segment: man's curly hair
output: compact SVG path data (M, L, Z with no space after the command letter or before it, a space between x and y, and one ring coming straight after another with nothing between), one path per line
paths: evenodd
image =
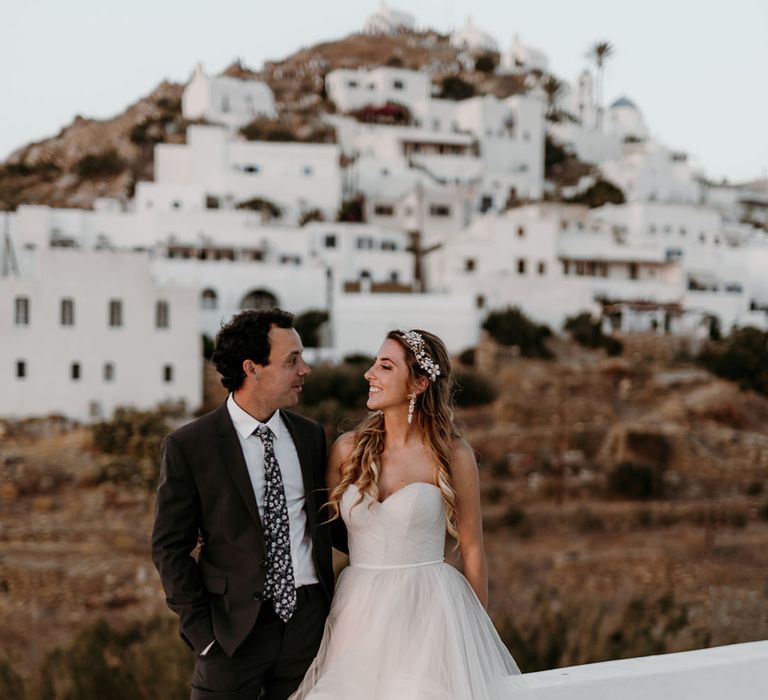
M242 365L247 358L260 365L268 365L271 348L268 335L273 326L287 329L293 327L293 314L277 308L265 310L246 310L236 315L227 323L222 326L216 336L212 361L220 375L222 384L230 391L234 391L242 387L245 377Z

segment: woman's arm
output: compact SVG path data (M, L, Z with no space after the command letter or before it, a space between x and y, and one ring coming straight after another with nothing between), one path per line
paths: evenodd
M342 434L334 443L331 449L328 461L326 480L329 494L337 487L341 480L342 472L342 468L352 451L354 446L354 432L350 431Z
M488 583L487 566L483 543L482 524L478 469L473 451L465 441L459 439L455 444L455 455L452 467L454 486L456 494L457 524L461 554L464 564L464 573L483 606L488 607Z
M340 436L332 446L328 460L326 479L328 497L341 481L341 468L354 447L354 433L348 432ZM339 517L330 523L333 547L342 552L348 554L347 532L343 520Z

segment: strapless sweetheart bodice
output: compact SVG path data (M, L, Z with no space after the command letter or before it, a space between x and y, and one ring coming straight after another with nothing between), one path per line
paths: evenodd
M362 492L362 500L357 504L361 494L356 485L348 486L341 499L341 515L348 529L350 562L352 566L371 568L394 568L433 564L443 561L446 532L446 517L441 493L437 486L424 482L413 482L397 490L382 502L378 502L366 493Z

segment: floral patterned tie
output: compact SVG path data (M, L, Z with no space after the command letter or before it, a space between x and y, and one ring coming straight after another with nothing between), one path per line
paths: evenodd
M290 545L289 519L285 491L279 465L275 455L273 442L274 434L266 425L260 425L253 434L260 439L264 447L265 489L265 502L262 518L264 530L268 567L266 577L265 594L271 599L275 612L285 622L289 621L296 609L297 600Z

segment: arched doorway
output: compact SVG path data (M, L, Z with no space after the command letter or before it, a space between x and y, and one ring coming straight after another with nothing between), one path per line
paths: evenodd
M266 290L260 289L249 292L243 299L240 304L240 309L243 310L253 309L257 310L270 309L278 306L278 299L274 294Z

